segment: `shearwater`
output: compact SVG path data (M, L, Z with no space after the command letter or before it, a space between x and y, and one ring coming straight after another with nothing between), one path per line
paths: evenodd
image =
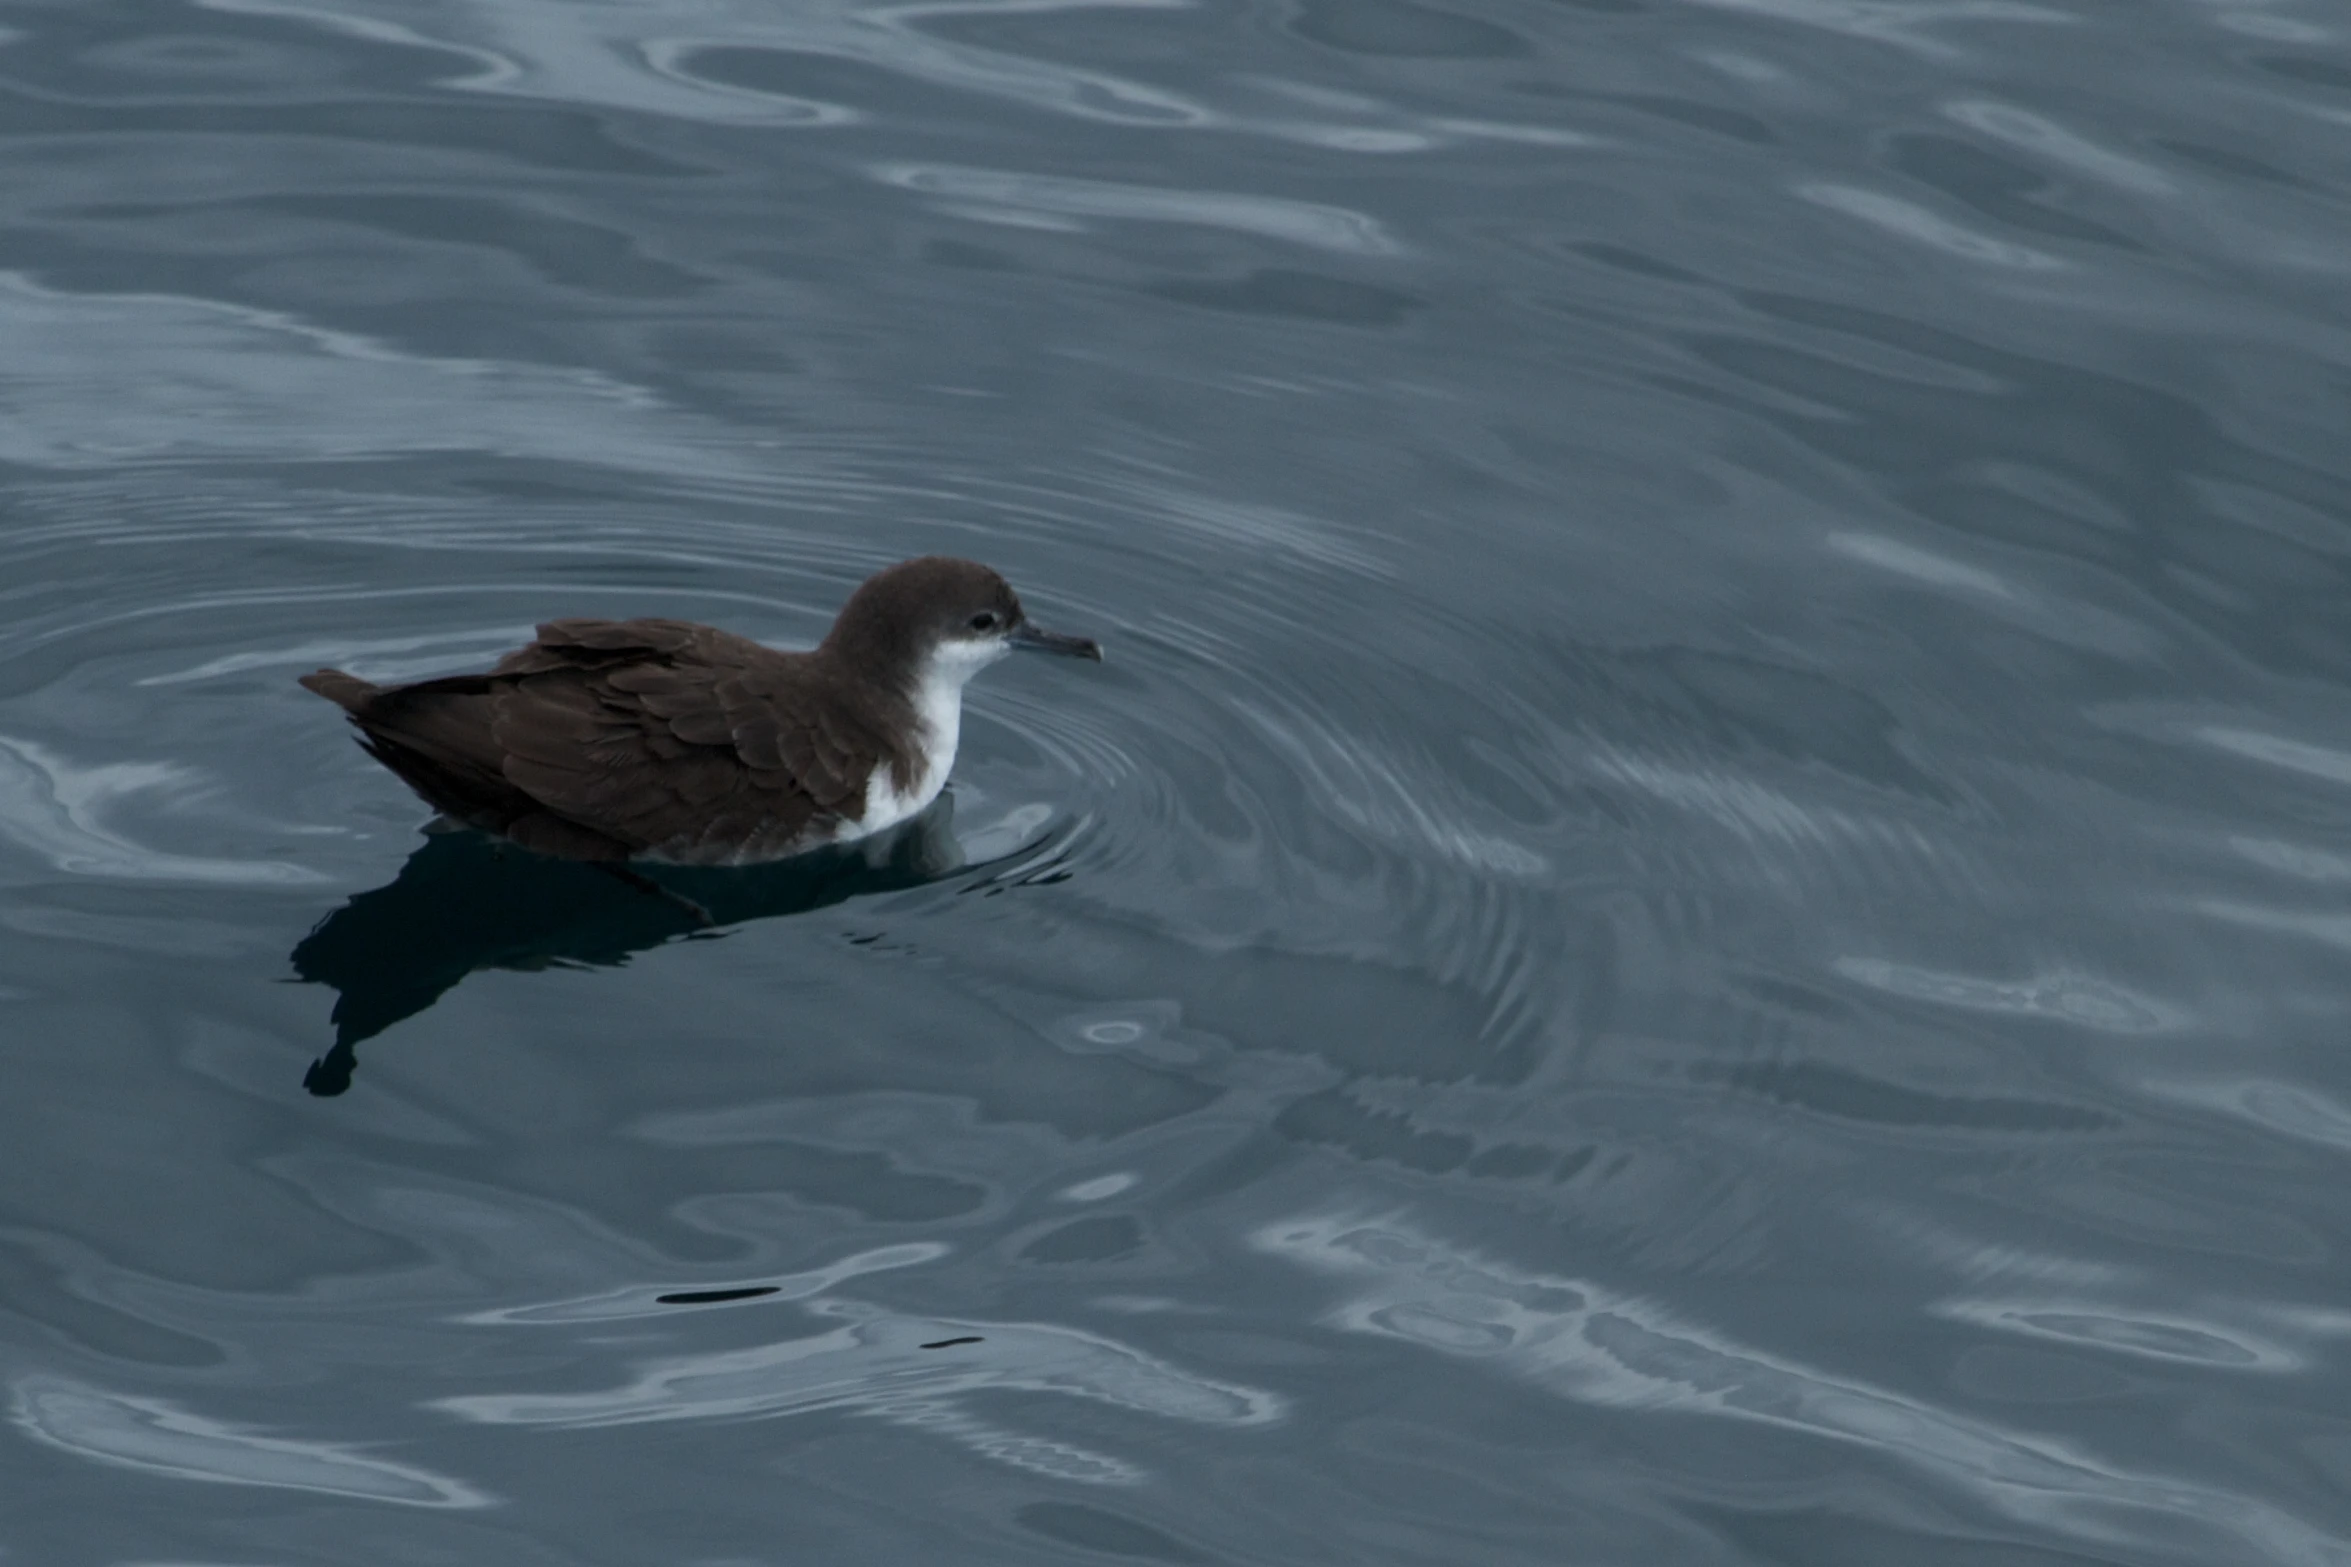
M301 677L300 684L344 708L364 748L446 817L557 858L723 865L768 861L877 833L922 812L943 789L958 746L963 685L982 668L1020 647L1100 660L1098 643L1034 627L1005 579L978 562L932 556L888 566L858 587L815 650L785 653L710 626L666 619L558 619L538 626L536 639L483 672L384 687L331 668Z

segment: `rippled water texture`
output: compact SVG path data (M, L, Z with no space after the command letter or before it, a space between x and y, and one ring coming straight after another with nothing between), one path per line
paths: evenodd
M63 0L0 8L0 1556L43 1567L1152 1562L2030 1567L2351 1563L2351 610L2351 20L2314 0ZM384 680L479 666L556 614L673 614L804 646L867 571L926 550L986 558L1050 625L1103 638L1105 665L1019 660L975 684L948 807L870 849L645 891L445 834L292 677L325 663Z

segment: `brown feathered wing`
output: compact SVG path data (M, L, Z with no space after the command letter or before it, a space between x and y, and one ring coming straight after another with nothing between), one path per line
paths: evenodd
M840 818L860 814L874 755L904 766L837 702L826 701L804 655L783 654L713 628L663 619L616 621L569 619L542 624L537 639L487 672L385 688L327 669L303 678L302 684L345 707L370 752L445 813L541 852L577 859L655 858L702 864L773 858L824 838Z

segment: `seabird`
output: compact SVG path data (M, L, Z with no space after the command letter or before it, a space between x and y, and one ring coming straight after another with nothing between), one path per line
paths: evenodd
M922 812L943 789L957 749L964 683L1008 651L1023 648L1100 660L1098 643L1034 627L1005 579L977 562L934 555L881 570L855 590L817 649L784 653L714 627L667 619L559 619L537 626L537 639L484 672L384 687L331 668L300 677L301 685L344 708L364 748L447 817L551 856L588 861L728 865L767 861L877 833Z

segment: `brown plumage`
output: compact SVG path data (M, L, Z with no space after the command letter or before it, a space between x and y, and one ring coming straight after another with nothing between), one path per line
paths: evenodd
M879 572L851 597L822 646L807 653L783 653L719 629L669 619L547 621L534 641L483 672L386 687L331 669L301 677L301 684L345 709L366 750L444 814L542 853L571 859L726 864L772 859L886 825L929 803L952 761L962 679L1005 649L1024 645L1100 658L1094 644L1031 628L1013 592L993 570L970 562L930 556Z

